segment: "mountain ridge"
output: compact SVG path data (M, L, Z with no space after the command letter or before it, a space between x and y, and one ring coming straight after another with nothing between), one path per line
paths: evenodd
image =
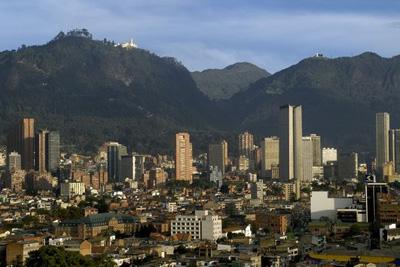
M262 78L271 75L267 71L251 63L245 62L238 62L219 69L206 69L202 71L198 71L192 72L192 76L196 83L198 88L211 99L214 100L228 99L237 93L248 88L249 85Z
M245 88L228 99L211 100L199 89L190 72L174 58L158 56L144 49L115 47L111 41L97 41L90 38L64 35L44 45L25 47L15 50L0 52L0 141L5 142L5 135L9 126L22 116L37 118L37 128L43 127L60 130L64 145L76 144L72 151L93 151L105 141L115 140L125 144L132 150L148 153L171 153L173 149L174 135L177 131L190 131L195 151L206 151L208 144L226 137L234 154L237 134L243 130L250 130L258 138L277 134L279 105L291 103L303 105L304 135L312 132L322 135L322 144L349 151L374 152L374 130L375 112L387 111L392 114L393 127L400 127L396 123L400 118L400 56L385 58L369 51L353 57L325 58L307 58L281 71L247 84ZM231 69L242 68L243 62L225 67Z

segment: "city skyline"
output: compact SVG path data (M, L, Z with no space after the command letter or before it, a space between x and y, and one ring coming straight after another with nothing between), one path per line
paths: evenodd
M400 98L399 1L347 0L250 1L240 0L123 0L111 2L105 0L35 1L0 1L0 22L3 27L0 51L0 267L72 267L81 266L122 267L245 266L249 267L328 266L398 266L400 261Z

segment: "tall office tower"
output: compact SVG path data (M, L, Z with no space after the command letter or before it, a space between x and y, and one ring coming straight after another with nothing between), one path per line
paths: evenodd
M49 132L46 130L41 130L36 134L35 145L35 170L39 172L40 173L46 172L47 168L46 167L46 158L47 144L46 139Z
M222 141L221 143L217 144L210 144L208 148L208 166L211 167L217 167L224 175L225 169L225 165L224 145Z
M312 136L304 136L302 139L302 150L303 170L303 174L302 178L303 178L302 182L306 184L310 184L312 182L313 174L313 162L314 164L313 157L313 143Z
M46 172L53 172L57 171L59 165L60 155L60 139L59 134L60 133L46 130L41 130L36 134L35 143L35 169L41 173Z
M279 138L275 136L271 136L273 137L266 137L261 143L261 171L263 176L268 177L272 177L272 167L274 166L278 166L279 164Z
M377 113L376 116L376 168L378 177L382 180L383 168L384 164L389 161L389 139L390 121L390 117L389 113Z
M108 181L111 182L121 182L122 180L121 173L121 157L127 155L127 148L124 146L116 142L111 142L108 144L107 151L107 161Z
M228 144L226 140L224 140L220 143L223 145L224 163L225 163L224 170L225 172L227 168L229 163L228 150Z
M322 164L325 165L330 161L337 161L337 149L333 148L323 148L322 151Z
M129 155L125 155L121 156L121 164L120 162L121 169L120 174L121 172L121 178L123 182L126 178L135 180L136 176L136 171L135 173L136 167L135 156Z
M285 105L280 107L279 128L279 166L280 178L284 181L295 179L296 181L296 194L297 198L300 198L300 186L303 172L302 169L302 107L300 106Z
M252 153L254 149L254 138L252 134L246 131L246 132L239 134L238 140L239 146L239 156L246 156L250 161L253 155Z
M11 152L8 156L8 169L11 173L13 171L17 171L21 170L21 157L19 153L14 151L15 152Z
M320 136L315 134L311 134L310 136L312 141L313 151L313 166L322 166L322 159L321 142L321 138Z
M50 131L47 136L46 141L46 149L47 147L46 156L46 165L47 171L52 172L54 172L58 170L60 159L60 136L59 132L55 131Z
M338 178L341 180L347 179L348 180L359 177L358 176L358 153L354 152L350 152L352 153L340 153L338 157Z
M190 135L187 133L177 133L176 136L175 162L176 180L183 180L187 181L192 182L192 176L193 170L192 163L193 165L192 150L192 145L190 141Z
M400 129L391 129L389 135L389 161L393 162L394 171L396 172L400 172Z
M34 125L34 119L30 118L24 118L19 121L11 130L8 135L7 148L7 155L14 151L18 152L21 156L21 161L22 169L28 171L34 169L34 149L35 139L34 132L35 134Z

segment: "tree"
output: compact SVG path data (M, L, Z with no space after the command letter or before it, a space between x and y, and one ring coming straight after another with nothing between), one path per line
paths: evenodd
M26 261L26 266L33 267L69 267L73 266L92 267L114 267L115 265L110 258L104 255L98 257L93 259L88 256L83 256L76 252L66 251L63 247L47 246L42 246L39 250L30 252L28 257Z

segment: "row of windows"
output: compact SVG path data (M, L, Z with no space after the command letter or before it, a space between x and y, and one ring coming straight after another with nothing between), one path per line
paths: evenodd
M172 222L172 225L184 225L182 226L187 225L187 226L192 225L192 226L196 225L196 226L200 224L198 223L191 222L193 223L186 222L181 222L183 223L177 222Z

